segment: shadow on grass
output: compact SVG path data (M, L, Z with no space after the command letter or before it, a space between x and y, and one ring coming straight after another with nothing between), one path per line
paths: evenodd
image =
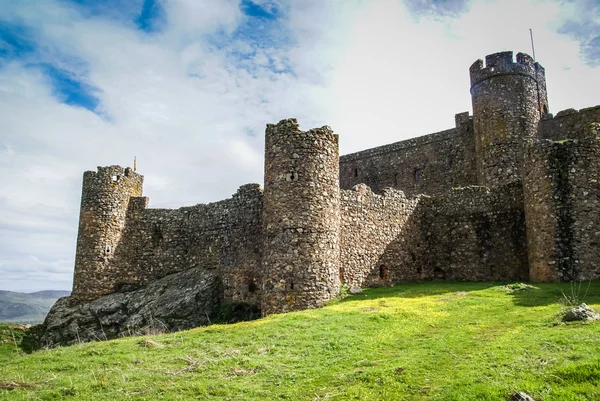
M557 303L578 305L582 303L595 304L600 303L600 281L588 281L579 283L540 283L532 284L521 289L511 291L510 293L516 306L542 306Z
M440 295L449 293L479 291L494 287L498 287L512 297L515 305L529 307L542 306L557 303L569 303L579 304L583 302L590 304L600 304L600 281L595 281L579 283L552 283L526 284L511 282L455 282L433 281L425 281L410 283L402 283L386 287L365 288L361 294L349 296L340 300L340 303L359 300L369 300L389 297L412 298Z
M455 282L435 281L427 281L408 283L401 283L390 286L365 288L361 294L355 295L351 295L339 301L341 303L350 301L363 300L369 300L389 297L414 298L460 292L480 291L492 287L502 285L507 283L493 282Z

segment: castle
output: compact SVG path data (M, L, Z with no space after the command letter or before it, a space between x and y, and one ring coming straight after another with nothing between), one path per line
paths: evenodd
M600 278L600 123L600 107L549 114L544 68L524 53L500 52L476 61L470 68L473 116L466 112L455 115L455 128L339 157L338 136L327 126L302 132L294 118L266 127L264 189L257 184L243 185L231 199L172 210L147 208L148 198L142 196L143 177L130 169L112 165L84 173L79 228L71 304L82 304L124 289L144 286L170 274L199 266L217 273L221 281L221 301L260 305L263 314L318 307L338 294L341 285L364 286L428 279L565 281Z

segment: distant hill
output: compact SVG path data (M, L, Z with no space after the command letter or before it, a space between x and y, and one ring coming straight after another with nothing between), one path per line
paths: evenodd
M34 324L41 323L52 306L58 298L70 295L70 291L40 291L32 293L25 293L6 291L0 290L0 322L27 324Z

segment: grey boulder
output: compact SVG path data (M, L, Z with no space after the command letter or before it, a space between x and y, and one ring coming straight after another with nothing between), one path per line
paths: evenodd
M210 324L210 317L220 308L220 280L216 274L202 268L195 268L167 276L140 289L128 292L119 292L107 295L86 304L69 306L69 297L60 298L51 309L44 322L44 333L41 338L41 346L67 345L96 340L106 340L131 335L148 334L181 330Z
M596 313L596 311L584 303L576 307L569 309L565 314L562 321L592 321L600 319L600 315Z

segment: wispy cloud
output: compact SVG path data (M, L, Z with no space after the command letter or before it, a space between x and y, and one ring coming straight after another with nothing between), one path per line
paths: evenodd
M567 5L564 10L564 20L559 28L559 32L569 36L579 41L582 55L585 61L592 66L600 66L600 4L595 0L586 0L576 1L572 0L566 2Z
M427 15L429 16L456 17L467 11L469 0L403 0L409 11L419 16Z

